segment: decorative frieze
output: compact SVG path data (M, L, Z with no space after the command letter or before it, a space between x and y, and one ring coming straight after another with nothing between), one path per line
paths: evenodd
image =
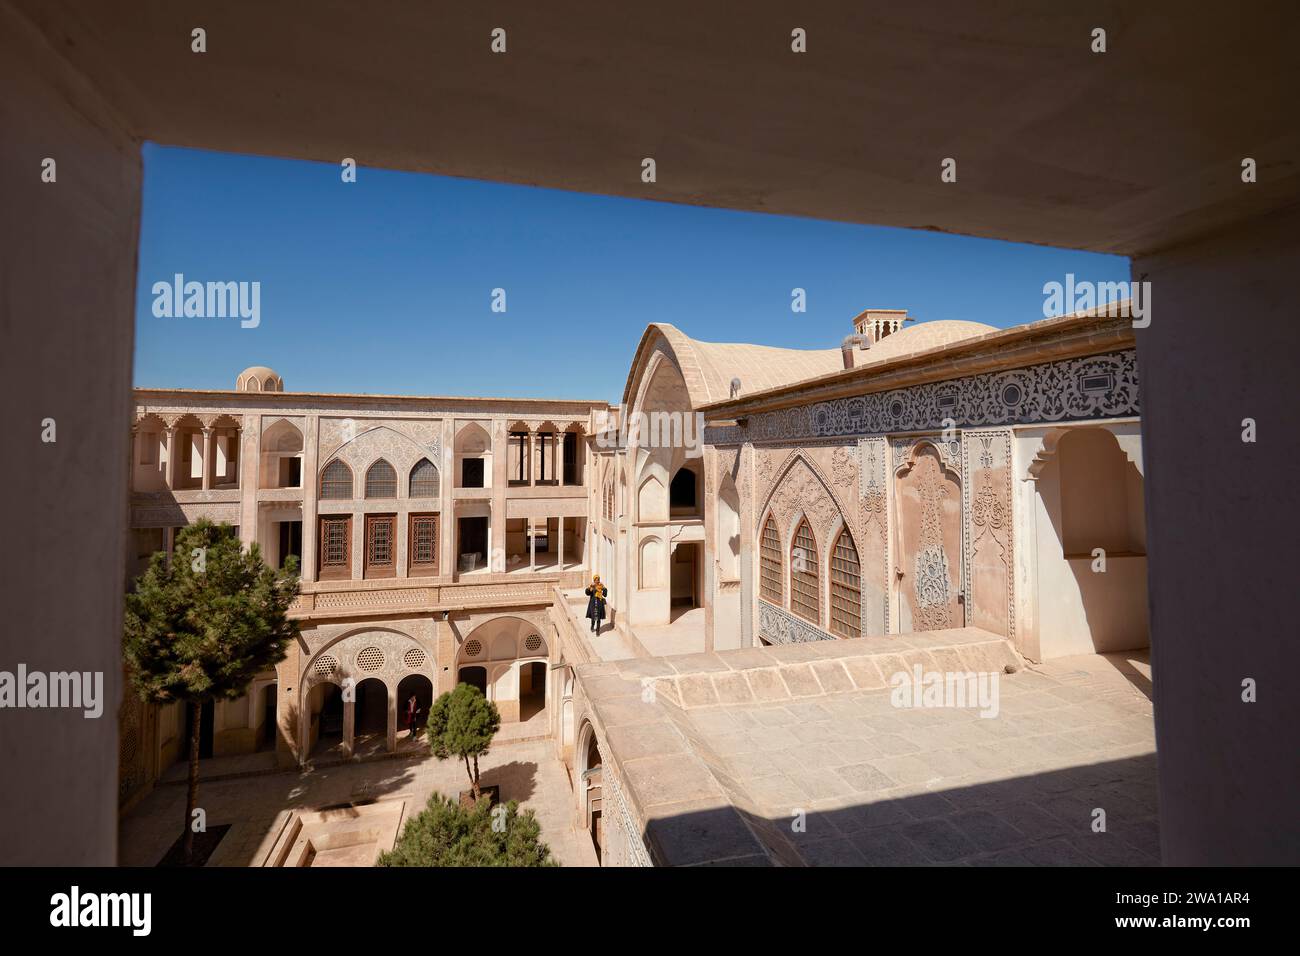
M334 610L346 608L399 608L430 607L436 599L436 590L427 588L401 588L399 589L330 591L316 592L314 596L314 610Z
M781 608L759 598L759 633L766 640L774 644L808 643L818 641L831 641L836 639L833 635Z
M143 528L178 527L194 523L202 518L206 518L217 524L224 522L234 525L240 525L240 511L238 502L174 503L166 505L138 507L132 509L132 528Z
M870 435L964 427L1043 423L1139 415L1137 358L1134 349L1118 352L1075 358L877 393L754 414L743 434L750 441L787 441L822 437Z

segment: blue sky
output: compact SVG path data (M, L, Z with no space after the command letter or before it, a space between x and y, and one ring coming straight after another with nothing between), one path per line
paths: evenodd
M693 338L805 348L834 348L851 329L850 319L865 307L905 308L919 320L966 319L1006 328L1043 317L1043 283L1074 276L1099 282L1129 279L1126 258L937 234L589 195L361 167L354 184L341 183L339 166L150 146L144 150L145 174L137 298L135 384L154 387L231 388L240 369L254 364L276 368L289 390L619 400L636 345L648 322L671 322ZM188 280L261 282L261 320L257 328L241 328L238 319L155 317L152 285L180 273ZM791 289L807 290L807 313L791 312ZM494 288L506 290L506 313L490 311Z

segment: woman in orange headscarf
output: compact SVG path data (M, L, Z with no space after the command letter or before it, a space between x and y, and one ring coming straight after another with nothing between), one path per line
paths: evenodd
M599 575L594 575L592 584L584 590L589 599L586 615L592 622L591 630L596 633L600 632L601 624L606 615L606 604L607 588L601 583Z

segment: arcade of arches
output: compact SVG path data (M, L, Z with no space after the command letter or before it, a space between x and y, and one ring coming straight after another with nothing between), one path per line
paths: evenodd
M514 417L358 425L277 414L225 461L257 462L261 497L236 512L276 561L297 553L321 573L304 588L302 638L275 672L261 676L247 698L205 710L200 735L206 756L272 750L279 766L422 751L408 716L414 708L417 734L436 696L463 682L479 688L503 715L502 741L548 739L573 788L573 822L602 863L642 865L656 858L638 820L639 787L674 786L624 769L625 753L665 746L664 760L684 753L680 727L604 730L601 721L663 714L641 694L655 666L638 658L702 652L752 654L765 646L856 640L882 654L901 653L925 633L979 645L998 668L1147 647L1143 466L1130 327L1122 321L1082 316L1053 324L1054 345L1032 360L1000 348L996 331L974 323L937 322L894 328L845 368L840 349L808 352L697 342L668 325L651 325L642 341L615 421L592 414L581 427ZM686 674L665 690L683 709L754 698L752 687ZM907 361L929 348L970 354L972 372L936 383ZM597 636L582 626L583 586L594 572L608 585L608 629ZM184 721L163 716L157 752L175 761ZM537 559L553 550L590 558L571 575ZM608 447L586 438L650 420ZM300 534L301 516L316 514L331 534ZM872 375L896 367L888 390L872 389ZM810 693L852 689L830 675ZM813 398L788 385L806 379L821 382ZM794 677L760 691L780 694Z

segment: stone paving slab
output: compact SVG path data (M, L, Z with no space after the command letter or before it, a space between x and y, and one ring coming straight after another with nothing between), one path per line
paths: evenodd
M818 642L676 656L664 659L676 673L652 677L642 672L629 670L625 676L647 681L665 700L687 709L745 705L758 702L797 701L856 691L887 688L892 675L919 667L924 671L1000 672L1022 668L1022 662L1006 639L975 627L910 635ZM1086 689L1062 686L1055 688L1066 693L1065 702Z
M1125 675L1127 661L1146 669L1145 653L1071 658L1000 676L999 715L985 718L972 709L894 707L888 690L862 691L809 701L789 701L684 712L738 783L732 802L754 807L752 827L774 862L798 865L1158 865L1159 847L1153 724L1149 688ZM733 747L729 733L737 723L750 723L752 750ZM1096 830L1097 810L1105 812L1105 831Z

